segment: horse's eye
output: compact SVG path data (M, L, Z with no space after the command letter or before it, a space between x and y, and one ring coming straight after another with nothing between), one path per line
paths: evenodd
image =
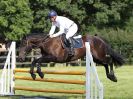
M26 41L24 39L21 43L21 45L26 45Z

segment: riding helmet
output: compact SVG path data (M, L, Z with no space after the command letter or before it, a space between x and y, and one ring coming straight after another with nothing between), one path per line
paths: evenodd
M57 16L57 12L53 10L51 10L48 14L49 19L50 18L54 16Z

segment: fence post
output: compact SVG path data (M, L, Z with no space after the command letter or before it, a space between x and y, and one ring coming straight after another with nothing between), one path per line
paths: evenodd
M90 91L91 87L90 89L91 85L90 87L90 80L91 82L90 77L90 63L88 54L89 54L87 50L90 50L90 46L89 46L88 42L85 43L86 49L86 99L90 99L91 95L90 96L91 92Z

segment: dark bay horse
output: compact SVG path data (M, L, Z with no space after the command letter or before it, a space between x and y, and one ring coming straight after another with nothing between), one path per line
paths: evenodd
M67 50L63 48L61 41L61 37L49 38L49 36L48 35L40 34L32 34L28 35L22 39L19 50L19 58L22 62L24 60L27 53L31 51L29 50L36 48L40 48L42 56L40 58L33 60L32 65L31 63L30 73L33 79L37 78L36 77L36 75L34 73L34 67L37 66L37 72L42 79L44 76L44 75L41 71L40 63L44 62L45 63L54 62L58 63L62 63L71 61L79 59L84 57L86 54L85 42L90 42L91 52L95 63L97 63L102 65L105 67L106 73L107 78L115 82L117 82L117 79L114 73L113 69L113 65L117 66L118 67L123 65L124 61L120 54L117 53L112 50L112 49L104 40L97 36L92 36L88 35L82 36L82 41L83 39L84 44L82 48L78 48L74 49L75 54L73 57L69 58ZM110 69L109 67L110 65Z

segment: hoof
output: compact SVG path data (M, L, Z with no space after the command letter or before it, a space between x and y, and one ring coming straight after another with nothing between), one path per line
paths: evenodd
M41 78L43 79L44 78L44 74L41 72L38 73Z
M108 77L111 81L116 82L117 82L117 77L114 75L108 75Z
M35 74L31 74L31 76L33 79L34 81L36 79L36 75Z
M117 82L117 79L115 75L112 77L112 80L115 82Z
M42 78L44 78L44 74L42 73L40 69L37 69L37 71L38 75Z

